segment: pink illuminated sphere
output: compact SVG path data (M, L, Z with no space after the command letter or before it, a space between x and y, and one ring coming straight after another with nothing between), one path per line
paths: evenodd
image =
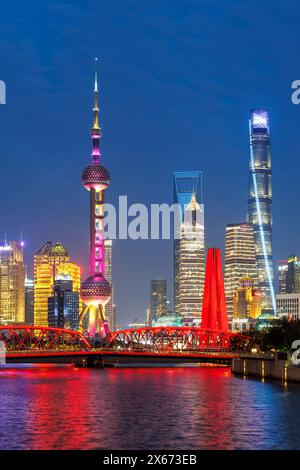
M98 191L106 190L110 183L110 176L108 170L100 164L95 164L95 163L86 167L83 172L81 177L83 185L85 189L90 190L91 188L95 188Z
M80 293L82 301L87 305L99 305L97 304L105 305L109 302L112 292L110 283L108 282L102 274L96 274L88 278L81 283Z

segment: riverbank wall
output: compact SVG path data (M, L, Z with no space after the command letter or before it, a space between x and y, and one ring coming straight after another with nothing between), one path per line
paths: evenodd
M233 359L231 369L234 374L241 375L245 377L249 376L263 378L279 380L285 383L290 382L296 382L300 383L300 367L294 366L288 357L282 358L282 356L275 354L274 357L266 356L246 356L235 359Z

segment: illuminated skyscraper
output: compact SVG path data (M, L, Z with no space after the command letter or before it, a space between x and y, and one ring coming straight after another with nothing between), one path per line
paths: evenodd
M107 170L100 163L101 152L100 151L100 139L102 135L99 125L98 90L97 68L95 71L94 96L94 119L92 131L92 163L85 168L82 174L82 183L85 189L89 190L90 200L90 242L89 246L90 254L90 276L82 283L80 292L82 300L85 306L80 316L79 328L83 329L83 322L85 315L88 315L89 321L89 334L92 338L97 334L105 336L109 329L104 310L105 305L110 301L112 292L111 284L105 277L105 253L103 220L104 216L103 206L104 202L104 194L110 183L110 176Z
M9 243L0 244L0 324L4 324L25 323L25 292L24 288L25 274L25 268L23 260L23 243L21 242L12 241Z
M55 280L63 276L68 276L73 282L73 291L79 292L80 286L80 267L70 261L70 257L67 251L59 241L53 246L51 241L45 243L35 255L34 260L34 324L40 326L48 326L48 298L52 296Z
M192 195L194 194L198 204L202 205L202 177L202 172L198 171L186 171L184 172L175 172L173 175L174 203L180 205L181 211L181 224L183 223L184 217L184 212L187 206L191 201ZM180 237L174 239L174 311L179 312L179 247ZM200 267L203 271L203 280L204 278L205 265L203 261L203 266ZM204 208L202 206L203 222L203 231L204 229Z
M53 288L53 295L48 298L48 326L53 327L66 328L74 330L78 330L79 312L79 292L73 292L73 282L69 275L61 275L55 280Z
M29 325L33 325L34 323L34 279L29 279L26 275L25 280L25 324Z
M290 256L289 256L287 261L286 282L286 293L300 293L300 260L297 256L293 255L292 255Z
M151 283L150 303L151 315L151 322L162 316L166 315L167 311L167 280L152 280Z
M240 280L240 286L236 290L234 295L233 308L233 316L234 320L239 319L245 319L250 318L255 319L259 317L261 313L261 294L256 288L255 290L253 279L245 277Z
M262 294L262 308L263 312L276 312L276 304L273 283L274 279L273 272L272 237L272 187L271 164L270 143L269 120L268 112L264 110L252 110L250 117L250 172L248 202L247 221L253 224L259 282L259 288Z
M187 318L201 318L205 270L205 256L204 235L203 206L197 203L195 194L192 194L190 201L185 211L185 218L181 225L181 235L178 248L178 266L179 270L178 283L178 305L176 313L180 314Z
M286 260L280 260L278 263L278 286L279 294L286 294L287 292L287 277L288 265L288 261Z
M258 288L258 276L256 258L255 244L253 230L253 226L248 223L241 223L237 224L227 224L226 229L225 266L225 290L228 316L231 321L233 313L233 301L236 290L240 287L240 282L242 278L252 278L254 287Z

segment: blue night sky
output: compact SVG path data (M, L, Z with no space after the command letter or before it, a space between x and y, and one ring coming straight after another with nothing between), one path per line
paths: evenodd
M92 113L93 59L97 55L101 61L101 113L103 164L111 170L112 182L107 194L107 201L116 203L119 195L127 195L129 203L172 202L172 171L202 170L207 246L218 246L224 249L225 224L245 220L247 196L249 151L248 144L248 118L251 107L266 107L270 112L273 176L274 259L282 258L293 252L300 254L299 153L300 106L291 104L291 81L300 79L299 56L299 1L245 1L186 0L36 1L9 0L1 3L0 26L0 78L7 84L7 104L0 107L1 142L0 231L3 239L5 230L9 239L19 238L21 228L26 242L26 262L32 275L34 252L47 240L60 240L86 272L88 263L88 195L81 185L80 174L90 160ZM170 287L168 296L172 299L172 243L168 241L122 241L114 243L114 269L118 323L125 324L134 318L143 316L149 300L150 279L167 277Z

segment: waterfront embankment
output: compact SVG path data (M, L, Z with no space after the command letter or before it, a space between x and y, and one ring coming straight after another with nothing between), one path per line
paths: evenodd
M300 367L294 365L288 355L284 354L279 354L269 355L243 355L239 358L232 360L232 372L238 375L249 376L272 379L279 380L283 382L296 382L300 383Z

